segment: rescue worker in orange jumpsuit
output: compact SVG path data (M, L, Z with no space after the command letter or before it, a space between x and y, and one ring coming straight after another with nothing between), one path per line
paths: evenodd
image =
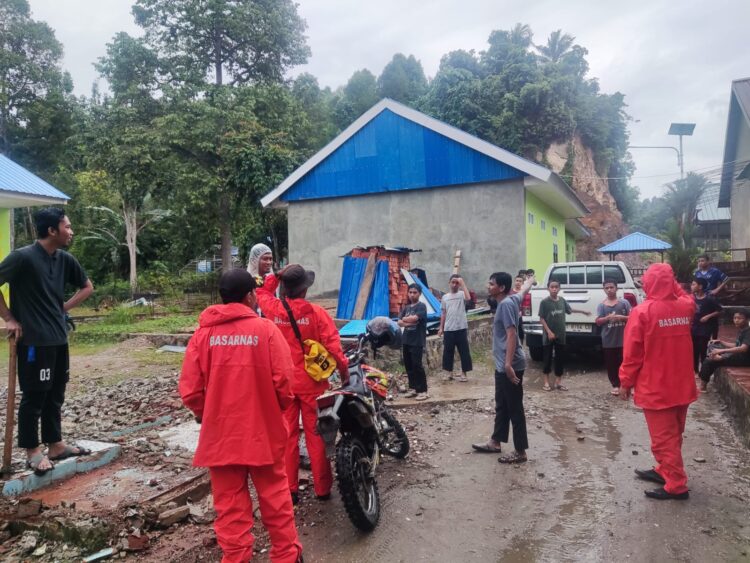
M258 289L258 303L265 316L277 324L286 338L294 365L294 374L292 381L293 402L284 412L289 432L286 454L286 470L293 502L298 503L299 443L299 425L300 411L313 476L315 496L320 500L330 500L333 477L330 463L326 456L324 443L317 432L317 409L316 398L325 392L329 386L328 380L315 381L306 373L301 344L293 329L283 302L274 294L281 283L281 294L290 308L300 332L302 340L313 339L323 344L335 361L343 383L348 381L348 363L342 349L339 334L333 320L323 308L306 300L307 289L314 283L315 272L305 270L300 264L290 264L276 274L266 276L263 287Z
M619 373L621 399L627 400L633 390L635 404L643 409L651 440L651 449L657 464L652 470L635 469L638 478L663 485L658 489L644 491L647 497L660 500L674 499L683 500L689 497L687 478L682 459L682 444L688 406L698 397L692 362L691 322L694 314L695 304L691 296L687 295L676 281L671 265L659 263L651 265L643 276L644 289L647 295L646 300L632 311L625 329L623 360Z
M218 284L223 304L209 307L200 314L198 328L188 345L179 382L179 391L185 406L193 412L201 428L193 465L209 468L216 517L214 526L218 542L224 554L223 563L245 562L251 559L253 551L253 509L247 481L249 474L257 492L262 520L271 538L270 560L274 562L292 563L302 561L302 549L295 526L294 511L286 477L284 455L288 436L282 411L293 401L290 384L294 369L288 344L273 322L256 315L255 279L246 271L238 269L223 273Z

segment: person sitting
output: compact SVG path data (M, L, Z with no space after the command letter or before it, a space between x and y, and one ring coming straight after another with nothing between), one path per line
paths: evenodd
M750 315L750 311L746 309L735 311L733 318L734 325L738 330L737 338L734 343L717 340L709 341L709 355L701 367L699 375L701 380L700 389L705 392L712 375L719 367L728 366L750 366L750 329L748 322Z

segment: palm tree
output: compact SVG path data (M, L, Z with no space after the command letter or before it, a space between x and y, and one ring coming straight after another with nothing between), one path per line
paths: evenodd
M692 274L694 257L698 252L694 238L694 223L698 207L698 203L708 183L706 177L690 172L686 178L666 185L666 192L663 197L671 216L667 223L666 234L673 247L666 253L679 281L687 281Z
M550 34L546 45L535 45L535 47L542 57L550 62L555 63L559 62L570 50L574 43L575 37L566 33L563 35L561 28Z
M508 37L509 43L522 48L528 48L532 43L533 33L529 25L527 24L516 23L515 26L508 31Z

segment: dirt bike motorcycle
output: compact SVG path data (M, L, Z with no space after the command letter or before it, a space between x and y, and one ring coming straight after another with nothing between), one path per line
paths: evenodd
M371 531L377 526L380 516L380 498L376 478L376 471L382 453L400 459L408 456L410 445L405 430L388 408L386 404L391 377L364 362L367 352L365 346L370 343L373 351L386 344L395 348L400 346L400 329L388 317L376 317L369 322L365 333L359 336L356 343L345 351L349 364L349 380L346 385L328 392L317 398L318 414L317 429L325 444L328 457L335 458L337 483L342 500L351 522L360 530Z

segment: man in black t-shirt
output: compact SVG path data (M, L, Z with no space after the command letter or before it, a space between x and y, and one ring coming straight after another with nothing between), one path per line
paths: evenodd
M711 377L716 369L725 366L750 366L750 329L748 322L750 315L750 309L740 309L733 314L733 322L738 331L735 343L717 340L709 341L709 355L700 368L701 391L706 391Z
M69 376L69 359L66 320L66 313L89 297L93 291L93 285L76 259L64 250L72 241L73 233L70 222L62 209L51 208L40 211L34 216L38 240L33 244L14 251L0 263L0 285L8 283L10 287L11 306L9 310L4 297L0 293L0 316L4 319L8 334L15 336L18 358L18 377L22 395L18 413L18 445L27 451L27 466L38 475L43 475L54 468L53 461L90 453L84 448L66 444L61 435L61 409ZM68 300L64 300L65 285L74 285L78 291ZM39 428L40 418L42 442L49 446L46 456L39 441Z
M421 290L420 286L416 284L410 284L407 293L408 302L401 310L398 323L403 329L402 342L403 360L409 383L410 391L406 396L415 398L418 402L428 399L426 374L423 365L423 355L426 342L426 321L427 315L426 306L419 301Z

